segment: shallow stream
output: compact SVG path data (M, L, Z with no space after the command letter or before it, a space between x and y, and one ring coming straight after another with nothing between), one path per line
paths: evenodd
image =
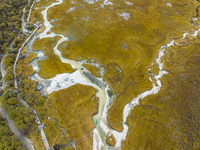
M54 91L59 91L59 90L67 88L76 84L80 84L87 85L94 87L97 91L97 95L99 99L99 108L98 113L93 117L93 121L96 127L93 132L93 150L109 149L113 148L114 149L122 149L122 144L126 137L128 130L128 125L126 124L126 120L134 106L138 105L141 100L146 96L158 93L162 85L160 79L163 75L169 73L163 70L164 62L162 59L169 47L176 44L173 39L168 43L162 46L159 51L158 55L152 63L152 67L148 69L149 73L155 64L159 66L159 71L158 75L154 75L152 72L148 79L152 82L152 89L140 94L124 107L123 114L123 121L122 123L123 127L123 131L121 132L114 130L109 126L107 118L107 114L109 107L112 102L113 97L108 95L109 91L111 91L107 83L104 82L102 78L98 78L92 75L87 69L83 67L83 63L87 60L77 61L67 59L62 57L61 53L58 49L58 45L63 42L70 39L61 34L56 34L50 31L52 26L50 21L48 21L47 16L47 10L53 6L61 4L64 0L60 0L57 2L55 2L45 8L42 12L44 22L43 24L47 27L43 32L36 36L30 41L28 46L29 52L32 51L32 47L33 42L38 38L43 39L41 38L46 38L58 36L61 37L58 41L56 45L53 49L55 54L59 57L62 62L70 64L73 68L78 69L72 73L67 73L59 74L52 78L48 79L42 79L38 74L40 68L38 65L37 61L46 59L46 57L42 51L42 49L38 51L33 51L33 52L38 54L38 58L33 60L30 64L35 72L30 78L35 81L39 83L39 86L43 86L41 93L46 96ZM109 132L112 133L115 139L116 143L115 147L110 147L106 142L106 136ZM192 36L196 36L200 30L196 30ZM188 33L184 33L182 39L184 39ZM48 31L51 34L47 34Z

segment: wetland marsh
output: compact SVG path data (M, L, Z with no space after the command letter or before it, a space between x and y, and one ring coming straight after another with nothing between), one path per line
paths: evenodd
M36 2L31 18L38 18L40 22L44 24L45 28L30 41L28 48L29 53L26 55L35 63L30 63L35 73L30 78L44 87L39 91L52 103L45 108L50 118L57 119L59 124L66 132L65 136L62 135L62 131L46 118L42 120L47 124L46 133L51 145L62 144L79 141L69 148L101 150L102 149L155 149L182 148L186 145L192 146L192 144L187 144L186 141L192 142L192 138L187 138L185 141L182 133L189 134L189 132L199 132L198 128L191 131L184 124L183 114L182 109L187 108L189 113L193 106L188 100L189 107L185 105L180 105L185 99L178 96L171 96L172 90L182 93L177 86L169 86L175 82L182 87L182 81L176 80L178 75L181 78L184 73L192 76L189 68L185 69L186 64L182 67L175 69L173 64L179 65L188 62L198 58L192 55L190 60L177 56L176 52L181 52L181 48L187 47L188 50L186 54L194 53L196 55L200 54L197 50L199 47L197 37L199 30L194 31L199 27L192 24L192 18L195 14L195 9L199 3L194 0L184 0L180 2L173 0L162 1L158 0L145 1L147 0L126 2L121 0L117 1L84 1L78 0L74 1L62 0L57 1L50 1L43 6L44 1ZM191 115L197 117L198 106ZM180 40L186 40L187 45L180 45ZM44 57L39 57L39 50L42 51ZM196 136L197 140L193 143L198 147L198 136ZM34 59L33 53L37 53L38 58ZM194 97L195 104L200 105ZM186 36L186 32L191 33ZM199 124L196 118L196 124Z

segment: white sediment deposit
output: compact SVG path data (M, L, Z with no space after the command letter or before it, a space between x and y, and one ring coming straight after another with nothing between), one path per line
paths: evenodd
M93 150L110 149L106 141L106 136L108 132L113 134L116 142L114 149L121 149L124 139L125 141L128 130L128 125L126 124L126 120L134 106L138 105L141 100L149 95L155 94L159 92L159 91L162 86L160 79L163 75L169 73L163 70L164 62L163 57L168 48L177 43L172 40L168 43L162 46L159 51L158 55L153 62L151 68L147 71L149 71L157 64L159 67L159 71L158 75L151 74L149 79L152 83L152 89L140 94L124 107L123 114L123 121L122 123L123 127L123 131L121 132L114 130L109 126L107 118L107 113L110 106L112 102L113 97L108 95L108 90L111 91L107 84L100 78L95 77L90 75L89 71L81 65L85 62L77 61L67 59L62 57L61 53L58 49L58 45L63 42L68 40L68 38L61 34L56 34L52 32L49 34L46 33L51 29L52 25L47 18L47 10L53 6L61 4L64 1L60 0L57 2L55 2L45 8L42 12L43 17L46 28L43 32L38 35L40 39L43 38L53 37L57 36L62 37L58 41L56 45L53 49L55 54L59 57L62 62L70 64L76 71L72 73L59 74L54 77L50 79L43 79L38 76L37 72L30 78L44 85L44 90L46 90L46 93L49 94L55 91L69 87L76 84L80 84L92 86L97 89L97 95L99 98L99 108L98 113L93 118L96 127L93 132ZM124 17L124 21L130 18L130 13L121 13L120 16ZM86 2L92 4L96 2L96 0L90 0L92 1L87 0ZM200 30L196 30L192 36L196 36ZM104 3L112 5L112 3L105 0ZM188 33L184 33L182 39L184 39ZM92 82L91 78L96 80ZM131 5L128 1L126 4ZM45 54L37 54L40 56ZM34 64L37 65L37 63Z

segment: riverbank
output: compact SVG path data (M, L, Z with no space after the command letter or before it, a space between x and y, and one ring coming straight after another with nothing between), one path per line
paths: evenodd
M145 97L158 93L162 86L161 77L169 72L163 70L163 58L164 54L168 53L168 49L175 44L177 44L174 40L170 40L169 37L176 36L171 34L180 29L187 28L191 31L196 27L189 23L191 17L193 13L191 8L195 8L195 4L190 5L186 8L182 3L179 6L174 0L171 5L167 5L166 2L159 2L162 4L154 6L153 4L146 3L147 6L151 5L154 9L148 15L143 12L145 10L149 10L147 8L136 10L138 11L142 11L144 18L141 19L141 14L133 18L140 21L138 26L134 24L137 31L128 32L129 28L128 24L131 23L131 19L124 23L120 22L117 17L113 19L113 23L117 23L122 25L121 29L125 29L119 31L111 25L113 28L108 27L103 21L101 30L90 22L83 22L83 21L78 14L80 10L73 13L71 13L73 17L77 15L78 21L74 18L70 18L70 15L66 17L59 16L59 20L50 22L49 20L58 19L52 14L57 8L59 12L66 3L60 2L53 3L42 11L43 18L46 28L39 36L41 39L50 38L57 36L61 37L53 49L55 54L58 56L63 63L71 64L72 68L77 69L78 77L86 80L79 80L69 73L56 75L56 76L48 80L48 82L39 76L37 70L32 78L44 86L43 90L47 91L45 94L49 94L52 92L58 91L64 88L71 87L77 83L92 85L97 91L97 95L99 99L99 104L98 113L93 116L93 121L95 126L93 140L93 149L101 149L102 146L105 149L113 148L106 143L106 138L108 133L112 133L116 141L114 148L119 149L121 148L128 132L127 120L130 120L129 115L134 107ZM82 60L93 59L99 59L99 65L107 68L104 78L97 78L92 76L87 69L83 67ZM160 5L161 5L169 16L173 16L175 15L170 13L177 10L176 17L169 21L168 15L162 15L157 12ZM124 32L122 37L126 37L124 39L115 35L113 39L114 43L103 43L111 40L106 37L110 38L114 31L118 33ZM153 67L157 67L158 74L150 72ZM122 75L115 79L115 73L122 71ZM102 20L96 20L90 16L89 18L93 20L99 25ZM103 33L100 32L104 26L111 30L107 30ZM152 20L156 23L152 24L146 23L148 19ZM81 30L76 24L83 25L85 30ZM71 26L64 27L64 25L69 25L68 21L72 22ZM126 50L128 45L128 47L137 47L133 49ZM130 35L125 34L129 33L134 40L130 41ZM93 35L94 30L98 30L97 34ZM101 37L103 40L96 44L96 43ZM116 45L115 48L109 47L109 45ZM141 2L137 2L136 5L140 6ZM160 25L160 18L164 24ZM66 97L61 99L66 102ZM187 11L182 9L183 7L189 10ZM97 84L96 80L103 84ZM68 86L62 86L69 82ZM99 12L101 16L105 14L100 12ZM123 31L128 27L127 32ZM49 88L52 90L48 93L48 89ZM188 0L184 3L190 3ZM140 28L141 23L144 26ZM65 117L64 113L61 118ZM151 30L155 28L159 30ZM71 40L65 36L69 36ZM131 58L131 62L127 60ZM71 95L66 95L67 98ZM86 11L83 13L90 13ZM151 18L156 16L158 18ZM135 7L134 5L129 7ZM74 31L74 33L68 33ZM81 31L78 33L75 31ZM181 23L182 27L179 26Z

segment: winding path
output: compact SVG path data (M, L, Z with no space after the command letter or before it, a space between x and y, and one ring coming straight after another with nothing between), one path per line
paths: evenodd
M11 130L18 138L27 148L29 150L34 150L34 147L33 146L27 138L21 134L15 126L15 125L12 119L9 118L7 112L0 107L0 111L5 117ZM4 76L6 72L5 72L3 63L3 59L2 57L1 64L1 72L3 85L2 88L3 90L3 88L6 84L3 79Z
M16 136L17 134L18 139L26 146L28 150L34 150L33 146L28 139L21 134L15 126L15 125L12 119L9 118L8 115L5 110L3 110L0 106L0 111L6 119L11 130Z
M28 150L34 150L34 148L33 146L27 138L21 134L15 126L15 125L12 119L8 118L8 116L7 112L0 107L0 111L5 117L8 122L8 124L12 132L16 135L17 135L18 139L26 146ZM53 150L53 148L51 149L46 138L45 134L43 130L38 116L35 110L32 108L24 101L18 97L18 93L17 95L17 98L24 106L29 108L33 113L35 117L36 121L41 133L43 141L44 141L45 145L47 150ZM22 49L26 44L29 40L40 27L41 25L40 26L38 25L31 35L30 35L20 48L19 50L13 66L13 69L14 83L16 94L18 90L17 82L16 73L15 71L16 67L16 66L20 53ZM3 58L2 58L0 66L1 67L1 71L3 84L2 89L6 84L3 79L4 76L6 72L5 73L3 62ZM25 24L24 18L25 8L23 8L22 23L23 21L22 26L23 34L25 34L27 30L25 27L26 22ZM30 14L35 2L35 0L34 1L31 7L28 18L27 17L27 22L29 22ZM14 49L11 43L10 48L13 52Z
M26 34L27 30L25 27L26 23L24 20L25 10L25 8L23 8L23 12L21 20L22 20L22 30L23 34Z
M6 55L5 54L3 58L2 56L1 64L0 65L2 78L2 90L6 84L3 78L4 78L4 77L6 73L5 68L4 70L3 59Z
M13 66L13 72L14 80L14 84L15 90L17 94L17 98L19 102L21 102L24 106L29 108L32 113L34 114L35 118L36 121L42 137L42 139L44 143L47 150L50 150L51 149L49 145L48 141L44 132L40 121L36 111L22 99L21 100L18 96L18 87L16 75L16 66L20 53L22 49L27 43L29 40L40 27L42 25L38 25L36 29L33 32L27 39L20 48L19 50Z

